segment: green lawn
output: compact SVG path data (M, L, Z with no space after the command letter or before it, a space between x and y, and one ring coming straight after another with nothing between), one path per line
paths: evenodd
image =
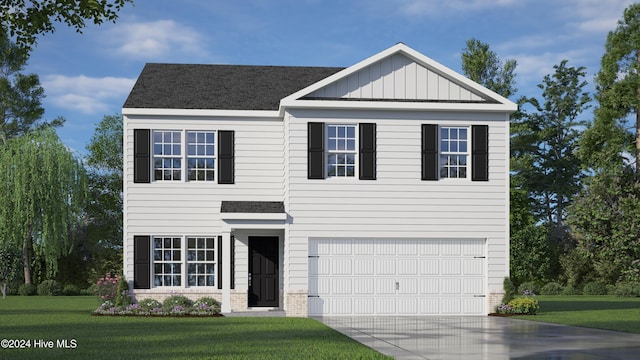
M635 333L640 333L640 298L623 298L612 296L537 296L540 306L539 314L532 316L524 316L520 318L529 320L571 325L619 331Z
M0 349L0 359L13 358L25 359L60 358L105 359L209 359L214 358L237 359L354 359L387 358L382 355L312 319L298 318L185 318L117 317L91 316L90 312L99 305L95 297L33 297L11 296L4 300L0 299L0 339L19 339L31 341L31 349ZM54 341L54 349L34 348L36 340ZM67 346L77 345L75 349L56 348L58 340L67 340Z

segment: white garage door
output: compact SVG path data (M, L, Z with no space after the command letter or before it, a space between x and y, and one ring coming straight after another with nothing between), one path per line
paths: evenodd
M485 239L313 239L309 245L309 316L355 315L486 315L485 294Z

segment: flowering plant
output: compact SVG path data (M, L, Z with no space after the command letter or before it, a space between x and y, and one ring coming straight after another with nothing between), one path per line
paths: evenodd
M113 277L108 273L103 277L102 277L97 281L95 293L102 301L106 301L113 302L116 297L118 293L118 283L119 279L117 275Z

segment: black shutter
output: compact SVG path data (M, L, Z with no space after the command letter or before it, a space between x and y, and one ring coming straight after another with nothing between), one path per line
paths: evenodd
M376 180L376 123L360 123L359 126L359 178L362 180Z
M472 128L472 181L489 181L488 156L488 125L473 125Z
M235 289L235 237L231 234L230 241L230 251L231 255L230 259L231 279L230 289Z
M150 260L150 252L151 236L134 236L134 289L149 289L151 284L150 279L150 269L151 265Z
M150 129L134 129L134 183L150 183L150 177L151 173L150 168L151 163L150 158Z
M218 253L217 260L218 264L217 265L218 269L218 274L217 278L218 284L218 289L222 289L222 280L223 282L222 275L222 236L218 236L217 253Z
M422 149L421 153L422 165L422 180L438 180L438 125L428 124L422 124Z
M234 131L219 131L218 142L218 183L221 184L234 184Z
M324 179L325 170L324 168L325 156L324 152L325 136L325 130L324 123L314 122L308 122L308 179Z

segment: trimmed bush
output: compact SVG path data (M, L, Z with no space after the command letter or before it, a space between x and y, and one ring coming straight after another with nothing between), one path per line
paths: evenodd
M510 301L515 298L516 294L517 294L516 289L513 283L509 277L505 277L503 284L504 289L505 293L502 300L502 304L506 304Z
M209 309L218 313L220 312L221 307L221 303L214 299L210 297L202 297L195 301L193 305L194 310L205 309Z
M45 280L37 286L37 291L38 295L43 296L57 296L62 294L62 286L55 280Z
M556 282L550 282L546 284L541 288L541 294L544 295L561 295L564 289L564 286Z
M23 284L19 287L18 292L20 295L25 296L32 296L37 294L37 289L36 285L32 284Z
M162 304L158 301L154 299L148 298L140 301L138 304L142 310L146 311L150 311L153 309L158 309L162 307Z
M539 305L538 301L530 297L523 297L521 298L517 298L510 301L508 305L511 309L511 313L516 314L524 314L535 315L539 309Z
M580 290L571 286L567 286L563 289L562 294L563 295L581 295L581 294Z
M599 281L596 281L592 282L586 283L583 289L583 294L586 295L606 295L607 293L607 286L608 285L603 282Z
M526 282L521 284L518 288L518 292L519 294L523 294L528 291L528 292L532 292L536 294L540 294L540 288L533 282Z
M193 307L193 301L182 295L172 295L164 300L162 306L163 311L167 312L171 312L173 310L177 307L182 307L180 308L187 309Z
M81 294L81 291L79 287L75 285L71 284L69 284L64 287L62 291L62 294L66 296L77 296Z
M640 297L640 283L630 282L620 282L616 284L614 295L620 297Z
M116 307L122 308L134 304L134 300L129 292L129 288L128 283L123 274L119 278L118 283L117 296L116 294L115 303Z

